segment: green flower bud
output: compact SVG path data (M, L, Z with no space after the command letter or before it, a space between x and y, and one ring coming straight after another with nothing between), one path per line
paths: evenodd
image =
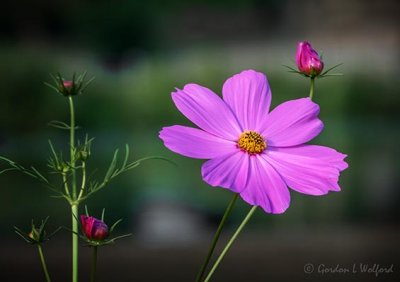
M75 156L76 160L86 161L90 155L90 153L88 151L84 150L79 150L76 154Z
M32 228L32 229L30 233L29 232L28 237L35 241L39 241L40 239L40 235L39 231L40 232L37 228L33 227Z
M49 236L45 230L45 226L47 222L48 218L48 216L44 221L43 219L38 229L35 225L32 220L31 227L31 231L28 233L23 232L22 230L15 226L14 225L14 229L17 235L18 235L24 240L28 243L33 245L40 244L46 241L47 241L58 232L61 228L62 227L60 227L51 234Z

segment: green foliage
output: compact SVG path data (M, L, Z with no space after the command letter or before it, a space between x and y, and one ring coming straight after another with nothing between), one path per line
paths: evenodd
M314 77L321 78L332 76L341 76L344 74L340 73L331 73L331 71L344 64L342 63L335 65L334 66L329 68L318 75ZM312 77L300 71L299 71L292 67L287 65L282 65L286 68L289 69L288 73L296 73L301 75L305 77Z
M112 180L121 174L128 171L133 169L140 165L143 162L147 160L156 159L164 160L173 163L166 158L159 156L155 156L145 157L129 163L129 147L126 143L125 150L125 155L122 164L118 167L118 157L119 149L115 150L113 157L105 175L103 181L100 182L95 180L89 182L89 183L86 195L82 196L81 199L82 201L86 199L98 191L104 188Z

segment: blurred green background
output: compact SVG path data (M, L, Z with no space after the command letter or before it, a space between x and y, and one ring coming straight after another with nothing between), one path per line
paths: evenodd
M398 87L400 34L398 17L400 10L398 1L293 1L229 0L154 1L38 1L19 0L3 4L0 20L0 153L26 166L32 165L45 171L49 152L47 140L51 139L59 149L67 149L68 133L46 126L49 120L69 121L67 100L42 83L51 81L49 74L59 72L67 79L75 72L86 71L96 79L82 96L76 97L77 122L82 128L77 134L82 140L86 133L95 138L88 169L98 169L95 175L101 178L116 148L130 144L133 159L151 155L162 155L177 163L177 167L159 160L149 161L119 178L86 202L90 211L99 216L103 207L110 222L124 217L120 232L133 232L132 238L104 254L103 281L161 281L192 281L214 230L231 196L227 190L211 188L202 181L200 173L201 161L182 157L166 150L157 134L164 125L190 124L173 105L170 93L190 82L201 84L220 94L223 83L228 77L245 69L256 69L267 74L273 96L272 106L307 95L309 82L302 77L288 73L282 65L293 65L297 41L309 40L323 56L326 67L343 63L339 70L344 76L317 80L315 100L321 107L320 116L326 128L312 143L326 145L348 154L349 169L342 173L340 183L343 191L320 197L311 197L292 192L291 206L284 215L271 215L258 211L247 228L216 277L216 281L341 281L341 275L303 274L304 263L350 266L354 263L396 264L395 273L379 276L380 281L395 281L399 275L399 224L400 145L399 116L400 92ZM33 180L17 173L8 173L0 176L1 193L0 228L4 245L1 255L3 281L21 281L29 277L15 271L23 265L40 282L41 276L34 252L13 234L13 224L28 230L30 220L51 216L50 227L71 224L66 201L51 198L51 193ZM69 279L68 234L63 233L65 255L53 260L49 265L60 270L58 280ZM250 207L241 202L236 208L227 228L226 237L237 226ZM49 256L58 254L60 248L55 240L49 243ZM376 281L372 274L347 277L359 281ZM117 269L121 276L115 280L106 277ZM160 271L148 272L150 265ZM116 256L122 264L113 265ZM84 278L85 262L82 258Z

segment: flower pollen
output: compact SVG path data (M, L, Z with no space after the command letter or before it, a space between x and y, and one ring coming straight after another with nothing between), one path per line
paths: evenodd
M246 131L241 134L237 143L239 148L244 151L245 151L250 154L259 154L263 152L267 147L267 144L263 137L258 133L254 131Z

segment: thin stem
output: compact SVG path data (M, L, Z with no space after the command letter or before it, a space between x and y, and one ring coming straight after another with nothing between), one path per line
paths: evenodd
M204 262L203 263L201 268L196 277L196 282L200 282L203 277L209 262L211 258L219 238L222 231L224 225L231 212L238 197L238 193L235 193L226 209L218 227L211 244L209 248L208 253Z
M253 206L246 216L245 218L240 225L223 250L215 263L204 281L204 282L208 282L209 281L222 260L240 233L244 227L250 219L256 210L258 206Z
M47 282L50 282L51 281L47 268L45 261L43 252L41 247L39 243L38 246L38 250L41 262L43 269L46 279Z
M92 253L92 257L91 272L90 281L93 282L95 281L96 276L97 260L97 251L98 247L97 246L93 246L92 249L93 249Z
M70 120L70 164L72 171L72 184L71 182L72 190L72 199L74 202L77 198L75 160L75 114L73 101L72 96L69 96ZM77 282L78 280L78 220L77 222L78 214L78 206L79 202L76 202L72 204L71 203L72 224L72 281Z
M78 205L73 205L71 206L72 220L72 268L72 280L73 282L77 282L78 280L78 229L78 220L77 222L78 214Z
M70 193L69 191L67 178L66 173L63 172L62 174L64 186L66 194L66 195L70 197Z
M73 199L76 199L77 194L76 187L76 181L75 160L75 114L73 101L72 96L69 96L70 116L70 165L72 169L72 195Z
M78 202L82 197L85 189L86 183L86 164L83 160L81 167L82 165L82 181L79 195L78 196Z
M314 91L315 77L311 77L311 81L310 88L309 96L311 100L313 99Z

